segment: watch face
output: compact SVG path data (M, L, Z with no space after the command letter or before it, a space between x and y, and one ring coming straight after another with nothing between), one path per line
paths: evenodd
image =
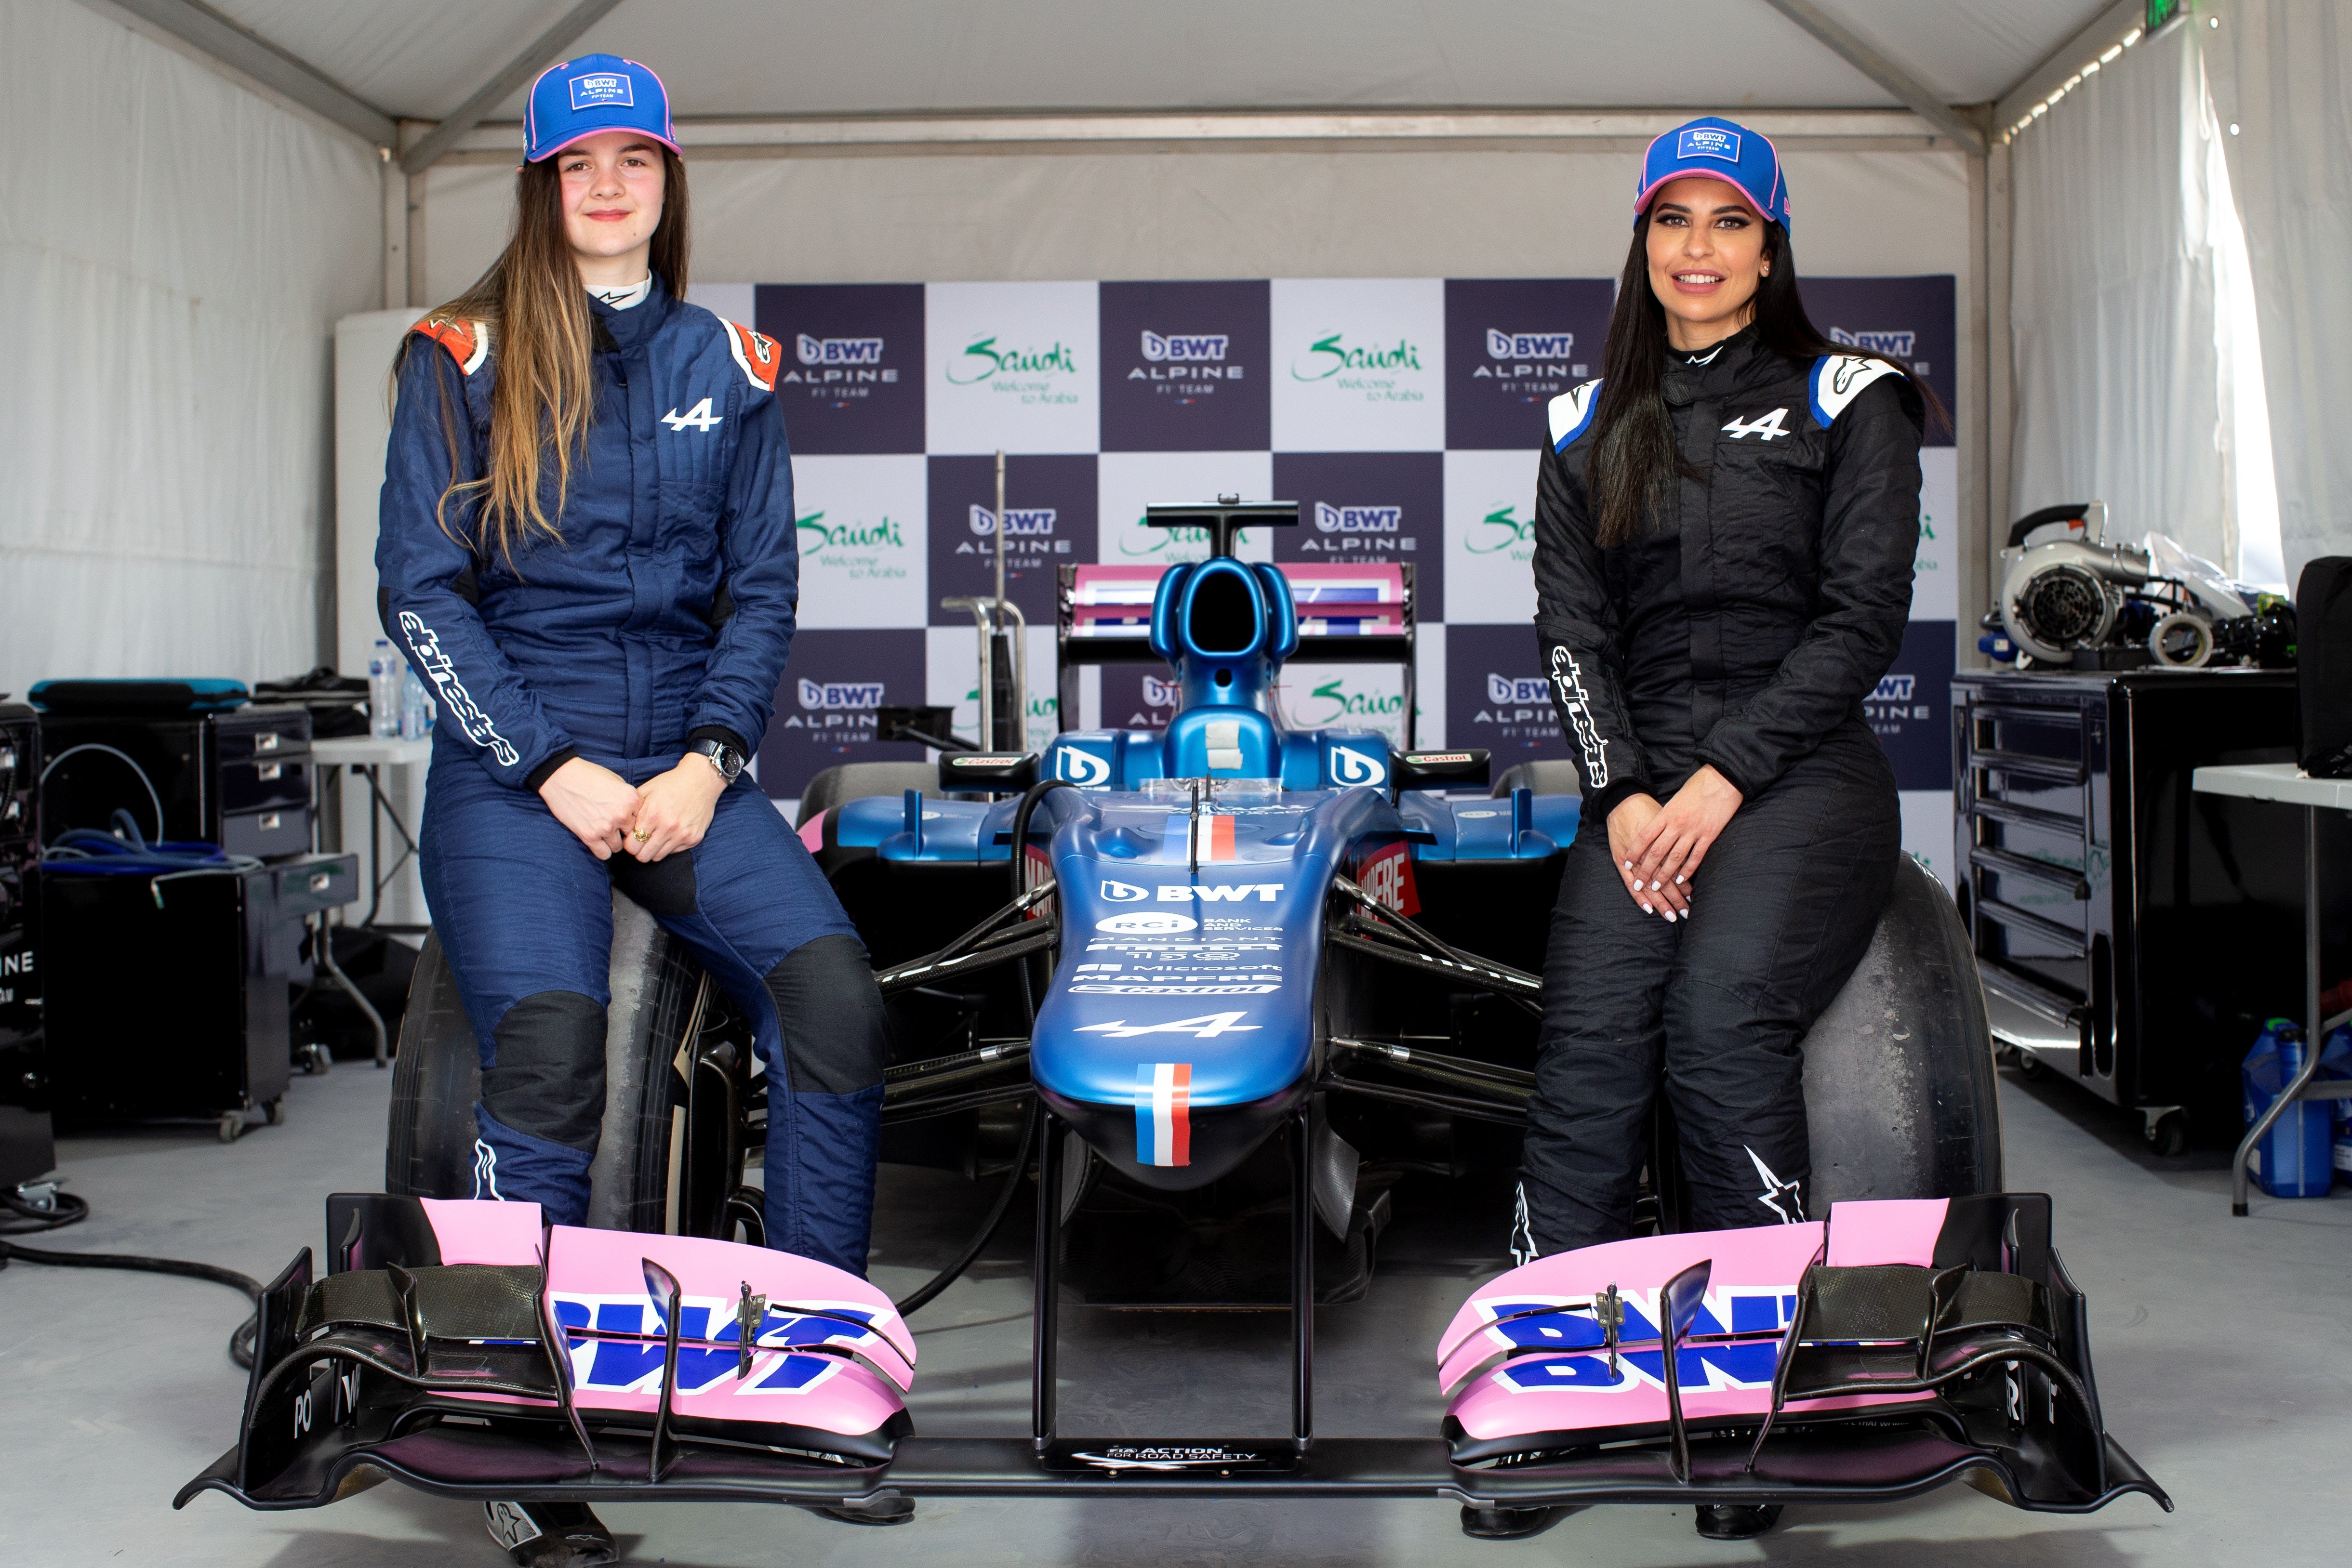
M726 779L731 782L739 776L744 766L744 758L726 743L715 741L704 741L698 747L717 767Z

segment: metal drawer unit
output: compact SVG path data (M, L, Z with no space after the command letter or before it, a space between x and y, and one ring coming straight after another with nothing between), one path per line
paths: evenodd
M164 839L215 841L232 853L275 860L311 850L310 713L299 706L254 706L215 714L157 716L43 715L46 750L55 765L44 797L45 837L52 841L68 827L108 828L114 809L130 810L143 833L155 836L159 812Z
M2267 1014L2290 1007L2298 991L2300 841L2258 814L2190 790L2190 772L2200 764L2290 758L2296 725L2293 672L2221 670L2067 674L1963 673L1954 684L1956 846L1959 904L1980 965L1995 1035L2032 1064L2058 1070L2105 1099L2142 1111L2149 1134L2171 1143L2193 1122L2210 1134L2224 1134L2238 1119L2235 1067Z

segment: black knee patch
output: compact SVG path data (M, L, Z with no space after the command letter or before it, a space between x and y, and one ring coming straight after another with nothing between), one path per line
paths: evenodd
M816 938L792 951L764 979L778 1015L789 1088L795 1092L849 1094L881 1084L887 1055L886 1013L866 952L856 937L836 935Z
M596 1149L606 1097L606 1009L584 995L563 991L544 991L522 998L509 1009L493 1031L495 1063L481 1073L480 1101L498 1122L516 1131L590 1153Z
M697 887L691 852L680 851L651 863L638 862L625 852L616 852L605 862L612 884L649 912L659 917L684 917L696 913Z

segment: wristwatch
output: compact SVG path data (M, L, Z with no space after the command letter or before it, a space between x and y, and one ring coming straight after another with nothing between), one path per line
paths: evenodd
M693 743L688 748L690 752L703 756L727 784L732 785L747 764L744 754L727 743L717 739L705 739Z

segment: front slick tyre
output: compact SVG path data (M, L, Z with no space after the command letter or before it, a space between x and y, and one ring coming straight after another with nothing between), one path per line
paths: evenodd
M586 1504L566 1502L486 1502L485 1523L489 1534L519 1568L584 1568L618 1562L619 1552L613 1537Z
M1733 1504L1698 1505L1696 1511L1696 1531L1702 1537L1712 1540L1747 1540L1767 1533L1779 1522L1782 1511L1781 1504L1738 1505Z

